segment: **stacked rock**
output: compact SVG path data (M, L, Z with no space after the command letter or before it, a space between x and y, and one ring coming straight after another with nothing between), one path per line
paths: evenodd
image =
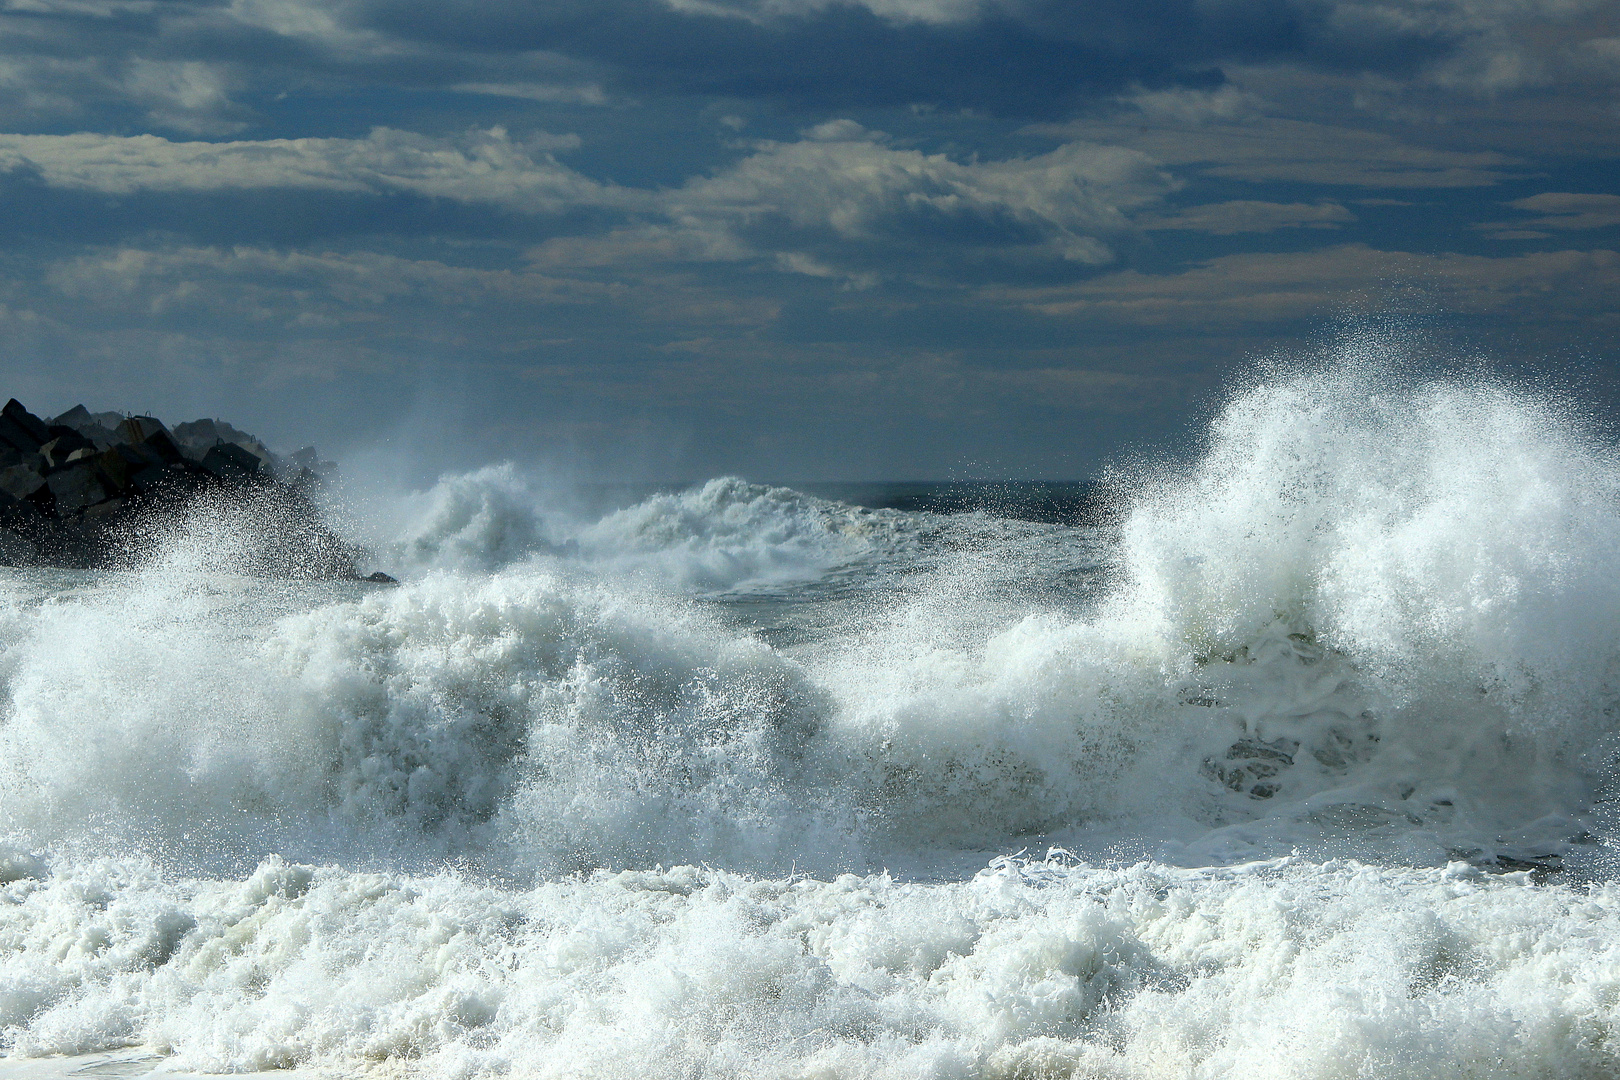
M257 540L239 561L247 572L309 578L353 577L356 552L327 528L312 497L330 467L309 447L283 460L246 433L217 420L198 420L169 429L155 417L89 412L82 404L47 422L12 398L0 411L0 564L90 568L122 565L140 537L206 502L208 507L251 520Z

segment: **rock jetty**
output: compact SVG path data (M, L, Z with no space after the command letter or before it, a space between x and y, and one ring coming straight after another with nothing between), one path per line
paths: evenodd
M162 542L180 522L204 518L231 523L232 567L248 573L301 578L355 577L356 552L326 526L315 497L331 463L320 462L311 447L282 458L247 433L221 421L205 419L168 427L155 417L88 411L82 404L53 419L41 419L13 398L0 410L0 565L88 569L126 566Z

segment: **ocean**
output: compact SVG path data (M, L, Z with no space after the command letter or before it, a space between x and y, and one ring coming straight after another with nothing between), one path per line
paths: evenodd
M1256 373L1226 397L1190 458L1120 466L1095 483L768 485L728 476L669 491L559 490L504 462L336 515L398 584L253 578L236 569L274 537L199 513L110 572L0 569L0 1078L184 1075L279 1070L296 1077L862 1078L1607 1078L1620 1075L1620 896L1615 799L1620 771L1620 450L1576 404L1534 387L1342 364Z

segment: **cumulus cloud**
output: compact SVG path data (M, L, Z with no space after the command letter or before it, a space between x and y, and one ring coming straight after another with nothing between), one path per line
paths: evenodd
M726 262L742 261L757 257L758 252L720 227L700 223L681 227L664 224L642 224L611 229L604 233L550 238L527 252L528 260L535 265L581 268L646 267L660 264Z
M907 252L937 261L941 252L964 248L1020 248L1091 266L1111 260L1108 238L1130 231L1130 213L1153 203L1175 185L1139 151L1075 142L1035 156L967 161L906 147L846 119L811 127L795 142L757 142L750 153L726 167L664 190L605 185L561 164L552 152L577 148L576 137L540 135L518 140L500 127L445 140L380 127L363 139L176 141L153 135L0 135L0 171L33 178L48 188L125 195L147 192L198 193L283 189L350 194L405 193L547 215L585 208L609 209L640 219L607 232L551 239L530 253L536 265L622 266L638 262L711 262L756 259L787 272L872 284L875 271L849 259L889 259L902 272Z
M234 133L247 126L242 108L229 96L234 80L227 66L193 60L168 62L136 59L131 63L123 84L131 99L145 106L152 122L158 126L198 134Z
M1267 105L1260 96L1231 83L1214 88L1192 88L1180 87L1151 90L1138 89L1129 94L1119 96L1115 99L1153 122L1190 126L1214 122L1233 122L1260 119Z
M797 142L760 142L754 153L712 176L695 179L663 198L664 209L679 225L696 233L722 232L735 236L757 236L772 228L849 243L903 240L909 231L926 227L946 241L952 224L980 225L1000 243L1036 242L1069 260L1097 265L1112 258L1104 237L1128 229L1127 212L1154 201L1172 187L1172 182L1138 151L1073 142L1041 155L990 161L963 161L889 144L885 137L844 119L812 128ZM784 265L822 275L826 267L800 251Z
M153 135L0 135L0 171L31 178L49 189L128 195L142 193L210 193L282 189L352 195L403 193L546 215L588 208L612 210L633 220L609 231L547 240L530 253L535 265L620 267L649 262L755 261L780 270L870 286L879 272L864 262L886 262L893 273L918 272L907 260L928 260L938 275L943 254L955 250L1021 250L1088 266L1111 260L1109 238L1129 232L1131 213L1156 201L1175 184L1138 151L1074 142L1034 156L964 160L902 146L847 119L812 126L798 141L761 141L733 164L665 190L621 187L593 180L559 162L552 152L578 148L575 136L540 135L518 140L500 127L445 140L380 127L363 139L176 141Z
M70 135L0 135L0 171L32 173L48 186L123 195L141 192L203 192L277 188L310 189L337 192L401 192L465 202L484 202L530 213L551 213L583 205L622 205L635 202L635 195L588 179L556 161L551 150L577 147L576 137L544 135L516 140L499 127L447 141L380 127L364 139L313 138L218 142L181 142L150 135L124 137L85 133Z
M1590 66L1606 75L1620 75L1620 36L1608 36L1588 39L1578 44L1574 50L1577 63Z
M1108 239L1131 231L1131 213L1156 201L1176 185L1139 152L1080 143L1066 144L1044 154L996 160L960 160L905 147L848 119L837 119L808 128L796 142L757 142L750 154L708 176L694 177L679 187L648 194L656 213L643 223L598 234L549 239L528 252L535 264L559 267L637 267L651 264L755 261L783 272L838 280L852 288L870 288L887 275L951 276L942 264L967 249L1025 250L1045 258L1098 266L1113 258Z
M112 58L95 56L5 55L0 51L0 116L19 121L57 121L108 111L127 116L145 125L197 135L232 134L245 128L248 112L232 95L238 84L235 65L197 60L153 60L140 57Z

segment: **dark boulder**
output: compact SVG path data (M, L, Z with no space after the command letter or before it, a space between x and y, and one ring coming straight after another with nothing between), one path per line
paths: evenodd
M145 469L157 463L140 454L135 448L124 444L119 444L97 454L91 459L112 488L117 491L130 491L133 477Z
M291 466L301 474L308 473L320 480L325 481L334 478L337 473L337 466L335 462L321 459L315 447L309 446L299 449L289 456L288 460Z
M234 461L214 462L223 470L220 477L240 481L244 469L257 476L295 479L298 469L289 469L285 459L280 459L255 437L223 421L205 418L176 425L173 431L174 438L181 451L192 461L205 464L208 454L216 448L233 447L257 460L255 466L232 453Z
M178 425L172 432L156 417L91 412L80 404L46 424L13 400L0 411L0 564L92 568L130 565L144 553L157 551L179 529L201 528L200 537L219 525L224 564L239 572L301 578L355 577L356 552L327 526L320 508L318 471L332 469L307 449L296 464L280 459L250 435L220 421L206 420Z
M31 532L41 518L40 512L34 503L17 497L6 490L0 489L0 527L21 531L25 533Z
M56 514L61 517L80 512L117 495L119 490L105 483L102 472L93 460L82 460L67 467L50 473L46 480L53 497Z
M41 419L33 414L13 397L0 411L0 415L26 431L30 438L42 443L49 438L48 425Z
M93 453L95 449L93 442L70 428L52 428L53 432L61 431L39 448L47 469L58 469L69 463L70 456L81 450Z
M87 438L99 449L106 449L120 441L114 430L122 420L121 416L112 413L92 414L81 404L54 418L49 425L53 433L59 427L65 427Z
M201 461L202 467L224 482L236 484L253 482L260 477L263 463L256 455L245 449L232 443L222 443L209 449Z
M189 498L213 486L217 482L213 476L196 464L185 461L163 465L150 464L130 477L129 491L144 497L159 498L169 501Z
M128 504L128 500L120 497L112 497L85 508L82 516L85 524L94 527L98 527L115 522Z
M91 413L83 404L79 404L49 421L51 426L64 426L81 432L84 426L95 423Z
M131 444L138 444L157 432L167 432L166 428L157 418L146 416L129 416L120 421L114 432L124 441Z
M0 490L16 500L29 504L42 513L54 514L54 499L45 479L36 468L29 464L19 464L0 470Z
M48 426L39 418L31 413L15 399L10 399L0 411L0 441L23 453L35 453L50 438Z
M118 426L115 433L126 445L139 449L152 463L166 465L179 463L184 456L165 426L155 418L144 416L132 416L122 421Z

